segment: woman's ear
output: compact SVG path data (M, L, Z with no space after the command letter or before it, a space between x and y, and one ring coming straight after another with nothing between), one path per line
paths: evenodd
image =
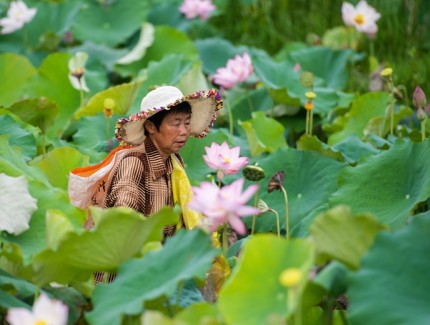
M152 121L148 120L147 119L144 123L144 127L149 134L151 134L155 133L155 126Z

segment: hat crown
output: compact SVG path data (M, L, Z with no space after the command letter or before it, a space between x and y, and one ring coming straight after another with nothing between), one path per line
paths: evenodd
M174 103L185 96L182 93L178 88L171 86L161 86L151 91L142 99L140 108L141 112L147 113L152 110L157 109L157 110L161 108L168 109L168 107Z

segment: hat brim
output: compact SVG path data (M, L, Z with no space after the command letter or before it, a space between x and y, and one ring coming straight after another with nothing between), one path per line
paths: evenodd
M151 116L163 110L169 110L173 107L183 102L187 102L190 104L192 113L190 123L190 135L199 138L201 138L207 135L215 122L219 111L223 106L223 102L217 89L211 89L207 91L199 91L189 95L180 98L164 107L156 107L148 113L144 112L133 114L127 118L119 118L115 127L115 136L121 145L132 145L134 146L142 144L146 137L144 133L144 122Z

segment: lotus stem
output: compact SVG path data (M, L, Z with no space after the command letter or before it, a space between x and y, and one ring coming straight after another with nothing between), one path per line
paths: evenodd
M422 141L424 141L426 137L426 124L425 126L426 122L426 119L425 119L421 121L421 135Z
M285 204L286 210L286 238L289 239L289 221L288 204L288 198L287 193L284 187L282 186L281 185L281 189L284 195Z

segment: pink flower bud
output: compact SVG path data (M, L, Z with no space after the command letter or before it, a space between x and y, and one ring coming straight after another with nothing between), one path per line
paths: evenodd
M417 108L424 108L426 104L426 98L425 94L422 89L418 86L416 86L413 96L413 100L414 104Z

